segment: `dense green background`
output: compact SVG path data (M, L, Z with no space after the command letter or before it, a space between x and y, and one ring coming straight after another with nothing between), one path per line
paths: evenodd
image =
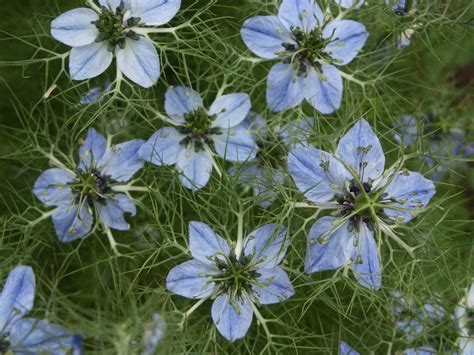
M314 210L292 210L288 201L303 200L290 181L280 188L279 200L267 210L261 208L251 194L240 192L237 182L225 175L221 180L215 173L208 187L195 194L182 188L173 169L147 166L137 177L140 185L152 186L151 194L136 193L139 205L138 217L129 219L132 227L129 232L115 234L124 257L116 257L111 251L105 236L99 231L81 241L65 245L58 244L50 219L31 225L44 209L30 191L36 178L49 162L38 150L62 152L70 158L75 157L79 139L90 125L117 135L117 142L134 137L147 138L162 124L154 112L163 110L163 95L168 85L185 84L198 89L209 104L222 84L227 85L226 92L246 92L251 95L254 111L262 113L272 128L307 115L317 119L310 142L330 151L340 135L362 115L368 119L381 137L389 162L394 162L402 150L391 137L398 116L405 114L421 115L430 112L433 118L425 134L409 152L417 151L418 156L408 162L408 168L430 174L422 155L430 155L430 135L434 132L446 135L453 126L464 132L466 141L474 141L474 10L471 0L443 1L420 1L416 12L406 18L399 18L381 2L375 2L347 15L364 23L371 35L360 56L344 70L367 82L363 90L358 84L346 82L342 108L332 115L322 116L306 105L280 114L271 114L265 106L265 77L272 63L254 64L242 57L252 57L241 41L238 32L244 19L253 15L275 13L276 1L260 0L184 1L183 9L170 25L178 25L202 10L191 26L177 32L178 40L171 35L157 36L162 51L163 73L157 86L148 91L122 84L123 96L91 107L78 107L77 102L90 86L104 84L104 75L87 83L71 82L64 73L57 82L58 87L48 99L41 99L60 70L60 63L36 59L52 57L35 46L62 53L68 49L49 38L49 21L62 12L81 5L81 1L4 0L0 5L0 152L1 201L0 272L3 278L14 265L21 263L33 265L38 281L35 316L47 318L84 334L86 350L101 353L134 353L138 351L143 328L153 312L163 313L169 325L167 336L160 349L163 353L202 352L233 353L323 353L333 351L341 338L363 352L385 353L432 342L441 349L454 349L456 327L450 316L474 274L472 218L474 211L472 162L461 162L459 156L436 160L449 167L449 172L437 185L438 192L430 210L399 230L402 237L410 245L418 246L415 260L396 244L383 244L384 286L377 294L369 292L338 271L304 276L302 269L307 233L314 219ZM231 240L235 240L237 224L236 212L241 205L245 212L245 227L248 232L262 224L275 222L289 227L292 243L285 264L297 292L293 298L281 304L260 308L273 335L269 338L255 320L245 340L230 344L218 334L210 319L210 301L202 306L179 328L183 313L192 306L193 301L170 295L163 285L168 270L186 259L187 223L192 220L204 221ZM404 340L394 326L390 290L402 290L414 298L418 305L437 302L445 308L448 316L433 324L427 322L424 334L411 342ZM395 50L395 37L402 29L415 24L420 27L410 47L400 51ZM113 68L106 74L113 79Z

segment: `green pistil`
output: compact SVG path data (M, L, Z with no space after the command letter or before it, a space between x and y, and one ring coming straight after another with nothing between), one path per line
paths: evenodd
M123 2L122 2L115 12L106 7L102 7L102 11L99 15L99 20L90 22L95 25L99 32L95 42L99 42L108 41L108 51L114 52L117 45L121 49L125 48L127 38L138 40L140 35L131 30L127 30L127 28L135 26L139 24L140 18L133 17L129 19L124 24L124 18L125 10Z
M213 118L209 116L207 112L204 108L200 107L194 111L188 113L184 115L185 119L185 123L184 125L185 129L189 132L194 136L203 136L209 133L212 124Z
M111 185L113 182L109 177L105 176L101 176L101 174L97 172L90 172L88 173L83 173L79 174L79 181L70 185L73 190L80 198L87 197L89 202L98 201L102 201L104 195L111 191Z

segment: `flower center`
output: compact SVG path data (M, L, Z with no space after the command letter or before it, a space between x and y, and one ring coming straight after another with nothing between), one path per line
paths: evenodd
M207 111L202 107L200 107L195 110L184 115L185 123L181 126L177 127L178 131L187 136L179 143L187 146L193 141L195 151L198 152L204 149L204 143L209 146L213 145L212 135L218 135L222 133L220 128L211 126L216 117L214 116L209 116Z
M252 264L252 255L242 256L238 261L233 253L224 260L220 259L216 259L216 265L221 270L222 274L215 276L214 281L220 285L223 292L227 292L229 289L232 290L231 295L239 297L245 292L250 295L252 292L251 286L258 284L257 280L260 276Z
M87 198L87 202L92 203L96 201L101 202L105 200L105 195L111 191L111 187L114 182L109 176L104 176L98 171L93 171L85 173L81 172L79 175L79 181L72 185L73 190L79 198Z
M140 17L131 17L125 20L125 16L126 12L123 0L120 5L114 11L107 7L103 6L98 20L90 22L95 25L99 32L95 42L108 41L108 49L110 52L114 52L117 45L121 49L125 48L127 38L135 40L139 40L140 36L132 30L127 28L138 25L140 21Z
M297 44L285 42L281 44L286 50L282 53L286 58L285 62L298 64L298 70L305 74L307 65L311 65L319 71L321 61L332 63L336 61L335 59L331 58L330 54L325 51L326 46L333 41L332 36L326 40L322 36L322 32L320 28L316 28L308 32L305 31L298 27L298 28L291 27L292 38Z

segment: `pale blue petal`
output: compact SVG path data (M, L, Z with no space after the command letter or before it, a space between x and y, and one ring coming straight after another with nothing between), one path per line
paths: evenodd
M256 158L258 148L255 142L254 136L248 132L248 130L242 127L238 127L228 130L222 130L220 134L214 135L212 137L214 147L217 154L228 161L242 162Z
M295 292L291 282L286 272L278 266L273 268L259 268L257 271L260 276L258 278L258 284L263 286L252 285L252 289L258 298L260 304L264 305L267 304L273 304L281 302L293 296Z
M171 127L163 127L156 132L140 147L138 154L140 158L153 164L158 166L165 165L171 165L176 164L179 155L182 150L186 149L186 145L180 144L186 136Z
M204 263L196 259L192 259L176 266L167 274L166 285L167 289L173 293L181 296L193 299L207 298L211 296L215 288L215 284L212 280L212 275L217 275L221 272L212 264Z
M181 4L181 0L130 0L130 5L132 16L140 18L141 22L147 25L154 26L159 26L167 23L176 15L180 8Z
M240 299L231 301L227 293L216 298L212 306L211 312L212 318L220 334L228 340L232 342L239 339L243 338L247 332L252 322L253 314L252 307L249 300L244 296Z
M217 115L211 126L225 129L229 129L238 125L246 118L250 110L251 106L250 97L247 94L237 93L233 94L229 94L218 97L212 104L209 110L209 116Z
M19 319L33 308L35 288L35 276L31 267L27 266L18 266L10 271L1 294L0 297L0 333L8 332L15 323Z
M51 35L57 40L67 45L76 47L83 46L93 43L99 34L99 32L96 27L92 22L98 19L97 13L91 9L85 8L77 8L64 13L51 22Z
M304 117L298 120L293 120L289 123L282 126L279 132L279 135L286 147L290 149L298 147L306 147L310 146L308 141L310 136L313 132L314 122L314 118L310 117Z
M119 230L129 230L130 226L126 221L124 217L124 213L130 213L133 217L136 213L136 207L134 203L127 195L123 194L117 194L112 197L108 198L104 201L99 201L96 205L97 210L98 208L99 217L101 221L105 227L114 229Z
M411 28L408 28L400 32L397 43L397 48L400 49L407 47L411 44L411 38L415 32L415 30Z
M361 354L350 346L350 345L343 341L341 341L339 345L339 347L340 355L358 355Z
M147 37L141 37L137 40L131 39L126 39L126 44L124 49L119 49L117 52L117 65L126 77L135 83L145 88L149 88L154 85L155 85L160 75L160 59L156 49L152 42Z
M179 178L182 184L187 188L196 191L204 187L208 183L212 170L212 158L207 150L201 150L196 152L192 143L186 150L184 150L179 154L176 166L181 175Z
M140 355L152 355L156 354L157 349L158 345L164 337L166 328L166 323L164 319L160 314L154 313L152 316L152 321L146 324L145 323L145 328L142 342L144 347Z
M62 203L72 201L74 197L71 188L65 185L74 181L74 175L68 171L58 168L52 168L43 172L36 181L33 190L33 192L37 198L47 206L55 206Z
M437 354L437 352L434 348L427 346L423 346L419 348L415 348L407 349L403 351L403 355L432 355ZM472 352L467 352L469 353L463 353L463 354L467 355L471 355L474 353ZM474 351L474 345L472 348L473 348Z
M96 169L97 162L103 157L107 147L107 141L105 137L97 132L94 128L89 128L87 132L86 138L79 148L79 160L78 168L84 172L88 172L94 163Z
M228 256L230 253L230 249L226 240L212 230L207 224L200 222L193 221L189 223L189 250L194 258L205 263L213 263L212 259L216 256Z
M363 182L368 182L369 179L374 180L380 177L384 171L385 163L385 158L383 150L379 140L369 124L364 119L360 119L341 139L336 150L336 156L352 168Z
M295 44L295 41L291 38L291 34L284 26L276 16L255 16L245 21L241 30L241 36L244 42L249 49L258 56L267 59L274 59L278 58L278 53L286 49L281 45L284 43L291 43Z
M352 61L364 45L368 37L368 33L364 25L358 22L350 20L336 20L329 23L324 29L323 34L323 38L332 40L325 48L325 52L329 54L332 58L336 60L335 65L344 65Z
M104 154L98 163L102 176L110 176L114 181L126 182L130 180L136 172L142 168L145 162L139 157L138 152L145 141L140 139L135 139L133 140L127 141L107 148Z
M281 63L277 63L272 67L268 76L267 83L266 99L268 105L273 112L277 112L289 109L297 106L304 100L304 76L298 76L294 70L291 64Z
M300 28L308 32L314 28L322 26L323 22L323 14L321 9L315 0L283 0L279 10L278 17L284 23L289 31L291 27Z
M102 89L99 87L94 87L92 88L80 98L79 103L82 105L87 105L91 104L97 100L102 92Z
M69 59L69 71L70 75L73 80L81 80L93 78L103 73L110 65L113 59L113 54L107 49L108 47L107 42L104 41L99 43L94 42L88 45L72 48Z
M359 231L358 234L355 228L356 235L354 251L352 267L357 280L363 286L373 290L378 290L380 287L382 282L381 275L381 269L380 260L378 252L377 244L374 238L374 232L370 230L364 222L359 224Z
M288 159L288 169L298 189L311 201L317 203L323 203L335 200L335 194L344 194L344 182L351 179L351 175L343 165L330 154L314 148L309 148L299 147L290 151Z
M310 273L336 269L350 262L354 249L353 245L354 233L349 230L349 223L345 222L336 229L335 223L338 218L329 216L325 216L317 220L312 226L308 235L307 251L304 264L304 269L306 273Z
M275 267L281 262L285 255L290 242L290 238L287 234L286 228L280 227L276 224L267 224L258 228L249 234L244 240L244 255L248 256L252 254L254 263L258 263L259 267L271 268Z
M411 319L405 319L396 322L396 326L401 330L404 332L404 337L409 340L412 340L418 336L423 333L424 329L422 323L421 325L418 321Z
M32 318L26 318L17 322L13 328L10 334L11 349L16 354L36 354L45 353L57 355L65 355L70 353L77 348L77 337L62 327L50 323L46 320L39 320Z
M473 355L474 353L474 339L473 339L466 337L459 337L458 340L458 344L461 351L460 355ZM432 353L428 355L435 354L436 353ZM414 355L413 353L411 354L407 354L410 355Z
M303 76L304 80L304 95L306 100L317 110L323 114L329 114L340 108L343 94L343 83L341 75L335 66L327 64L323 64L321 67L321 72L317 72L314 67L308 66L308 71L306 76Z
M78 205L64 204L59 206L53 213L52 218L56 233L59 241L64 243L73 241L86 235L92 229L93 218L88 208L87 203L84 203L79 213Z
M108 7L109 9L114 10L118 7L119 7L122 1L124 2L125 7L128 7L130 0L98 0L99 4L102 6Z
M195 111L199 108L203 106L202 100L199 94L195 91L193 89L181 86L177 86L175 87L171 87L166 91L165 98L165 110L169 117L178 123L184 123L185 121L184 115L191 112Z
M340 0L335 2L343 8L349 8L353 7L355 8L359 8L363 5L364 1L365 0Z
M259 140L266 138L269 132L267 126L266 121L260 114L250 111L245 120L238 126L244 128L248 130L255 138L255 140Z
M385 200L395 199L398 202L387 202L388 207L383 210L393 220L401 222L407 222L414 218L417 214L421 212L420 210L426 207L436 192L435 187L432 181L427 179L422 175L420 173L403 170L398 173L385 190L386 196ZM405 210L403 211L390 209L390 206Z

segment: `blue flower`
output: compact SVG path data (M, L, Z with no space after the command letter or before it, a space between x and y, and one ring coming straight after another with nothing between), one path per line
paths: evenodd
M35 276L31 267L23 266L16 266L9 274L2 292L0 296L0 353L4 354L12 352L15 354L37 354L41 353L58 354L68 354L70 350L74 355L82 353L82 341L80 336L72 334L60 326L49 323L47 320L40 320L33 318L24 317L33 307L35 288Z
M466 292L465 296L461 299L455 310L454 317L458 324L459 332L459 336L457 342L462 355L470 355L474 354L474 281Z
M424 209L435 192L434 184L419 173L401 169L398 163L385 171L385 157L380 142L367 122L361 119L342 137L334 154L310 147L301 147L293 149L289 154L288 165L289 171L298 189L318 208L333 209L338 211L336 216L326 216L317 220L310 230L308 237L308 249L305 261L305 271L309 273L346 266L351 266L360 284L371 289L378 289L381 284L381 267L377 244L374 238L374 233L380 234L384 232L409 250L393 231L397 223L408 222Z
M109 91L111 87L111 83L107 80L104 85L103 88L99 87L94 87L89 90L86 94L81 97L79 101L80 105L89 105L96 102L101 99L104 94L108 91Z
M163 338L166 327L166 324L163 318L159 314L155 313L152 316L152 321L145 325L145 330L143 338L143 351L140 353L143 355L151 355L156 353L157 347L159 343Z
M241 35L247 47L258 56L267 59L277 59L281 62L274 65L270 71L267 82L267 103L272 111L276 112L296 107L305 99L317 110L324 114L332 113L340 107L342 98L343 86L341 73L337 67L350 63L366 42L368 34L363 24L353 21L339 19L326 23L321 9L314 0L283 0L279 10L278 16L256 16L245 21L241 30Z
M350 346L350 345L343 341L340 341L339 346L339 351L340 355L358 355L361 354Z
M148 141L141 147L139 154L143 159L159 166L164 165L176 165L180 175L179 179L185 187L194 191L201 189L208 183L213 167L213 157L214 153L227 160L235 162L242 162L255 158L257 150L254 135L250 133L246 127L241 124L249 113L251 104L248 95L240 93L224 95L216 98L208 110L203 107L202 99L198 93L189 88L178 86L167 89L165 101L165 109L174 127L165 127L160 129L150 137Z
M147 26L160 26L170 21L177 14L182 0L98 0L100 7L73 9L57 17L51 24L51 34L57 40L72 47L69 60L69 72L72 79L77 80L89 79L97 76L104 72L110 65L115 55L118 69L128 78L139 85L146 88L150 87L156 83L160 74L160 62L158 54L153 43L146 34Z
M91 230L93 223L93 213L95 213L105 229L128 230L130 225L124 219L125 212L135 215L136 209L134 202L129 196L127 192L130 187L127 183L139 169L143 167L144 162L138 158L137 152L145 141L136 139L114 145L92 128L87 131L87 136L79 150L80 161L75 170L71 170L64 166L48 169L36 180L33 191L37 198L47 206L54 206L52 217L58 239L62 242L69 242L85 236Z
M235 249L231 249L226 241L207 225L199 222L191 222L189 226L189 248L193 258L173 268L167 276L166 284L168 289L175 294L189 298L205 300L209 298L215 298L213 303L211 312L212 318L219 332L228 340L233 341L244 337L251 324L254 313L259 316L256 305L264 305L278 303L291 297L294 293L293 287L285 271L279 265L285 255L289 240L285 238L286 228L279 228L274 224L268 224L260 227L251 233L244 239L238 241Z

